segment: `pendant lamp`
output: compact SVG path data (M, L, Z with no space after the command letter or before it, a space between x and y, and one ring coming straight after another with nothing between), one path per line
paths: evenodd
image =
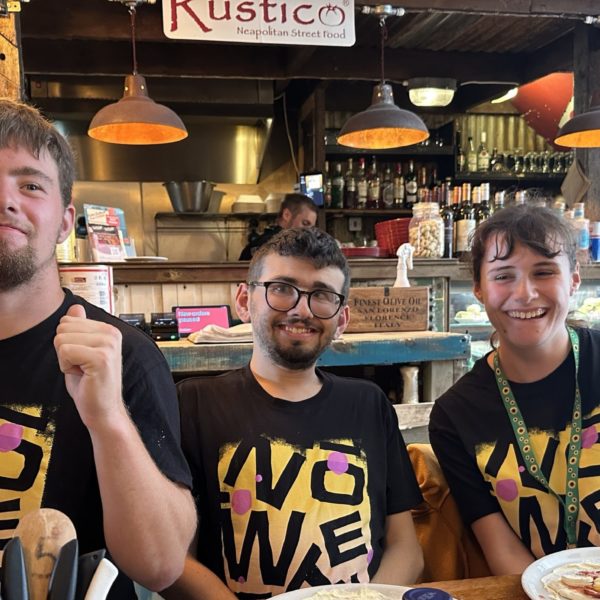
M387 32L385 22L387 14L380 14L379 21L381 36L381 82L374 88L371 105L365 110L353 116L345 123L340 132L337 139L338 144L361 149L386 149L412 145L423 141L429 137L429 132L421 118L413 112L401 109L394 103L393 91L391 85L385 83L384 72L384 45Z
M149 97L145 78L138 74L135 41L135 27L136 5L147 0L119 0L127 6L130 14L133 57L133 73L125 78L124 95L120 100L101 109L93 118L88 129L88 135L97 140L118 144L143 145L163 144L179 141L187 137L188 133L183 123L176 113L167 107L154 101Z
M573 117L563 125L560 129L554 142L559 145L574 148L591 148L600 147L600 93L597 92L593 95L591 108L587 111Z

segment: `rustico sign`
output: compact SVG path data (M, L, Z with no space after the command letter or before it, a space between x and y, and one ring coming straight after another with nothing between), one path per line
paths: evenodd
M354 16L354 0L163 0L163 29L167 38L264 44L333 46L352 46L355 41Z

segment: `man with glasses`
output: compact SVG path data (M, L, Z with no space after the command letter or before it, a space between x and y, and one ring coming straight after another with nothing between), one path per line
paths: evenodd
M182 423L182 444L194 476L194 491L200 519L198 538L191 548L199 562L189 557L182 577L165 597L219 600L233 598L267 598L296 588L343 582L371 582L406 585L415 582L422 568L422 557L409 510L422 501L391 404L381 390L370 382L336 376L315 367L318 357L347 326L350 313L346 302L351 279L348 264L333 238L319 229L288 229L277 234L257 251L249 266L247 281L239 286L235 301L240 319L252 322L254 343L250 365L224 375L187 379L178 385Z

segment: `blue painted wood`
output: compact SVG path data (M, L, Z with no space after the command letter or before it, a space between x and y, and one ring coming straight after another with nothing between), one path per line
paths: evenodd
M318 364L324 366L382 365L445 360L454 360L467 359L470 354L470 337L464 334L421 332L398 333L358 334L345 334L341 340L335 340L319 359ZM177 342L162 342L158 344L166 358L172 372L181 373L224 371L244 366L251 359L252 343L216 344L194 344L185 339Z

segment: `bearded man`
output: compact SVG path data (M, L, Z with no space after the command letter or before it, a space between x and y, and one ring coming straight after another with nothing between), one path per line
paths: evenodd
M316 368L317 358L348 325L349 267L335 240L322 230L297 228L281 231L257 250L250 263L247 280L237 290L236 307L241 320L252 323L254 345L249 366L220 376L190 378L178 384L182 425L182 445L192 471L200 523L197 542L193 545L182 577L164 596L170 599L196 599L267 598L296 588L344 582L370 582L407 585L415 582L424 564L409 511L422 500L398 426L395 410L383 392L371 382L339 377Z

